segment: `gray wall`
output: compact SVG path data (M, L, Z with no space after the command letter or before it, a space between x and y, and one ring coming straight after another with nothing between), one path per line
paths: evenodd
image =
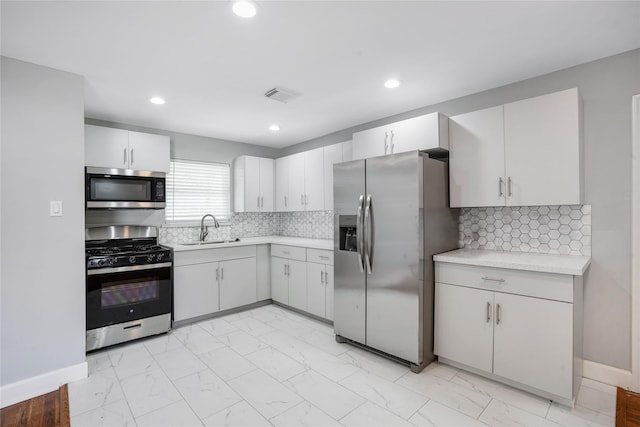
M83 161L83 80L81 76L2 57L1 68L1 120L2 124L1 193L1 304L0 321L2 354L0 384L5 385L55 370L85 362L85 314ZM63 201L63 217L49 217L49 203L52 199Z
M592 204L592 263L584 281L585 298L584 351L585 359L627 370L631 367L631 184L631 97L640 93L640 49L483 92L390 117L282 149L282 154L289 154L350 139L353 132L436 111L450 116L573 87L578 87L583 100L585 204Z

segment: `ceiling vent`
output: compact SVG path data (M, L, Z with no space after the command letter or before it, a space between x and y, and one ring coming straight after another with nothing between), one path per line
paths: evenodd
M294 91L281 88L275 87L265 92L264 96L267 98L284 103L286 103L301 95Z

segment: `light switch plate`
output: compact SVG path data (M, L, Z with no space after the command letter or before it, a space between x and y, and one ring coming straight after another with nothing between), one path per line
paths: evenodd
M62 216L63 214L62 201L50 201L50 216L54 217L57 216Z

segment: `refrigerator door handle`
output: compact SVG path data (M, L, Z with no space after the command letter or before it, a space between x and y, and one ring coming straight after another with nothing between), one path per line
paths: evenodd
M373 236L372 210L371 205L372 197L371 195L367 195L365 211L364 215L365 233L366 246L365 247L365 258L367 269L368 274L372 274L372 266L373 244L374 234Z
M364 202L364 195L360 195L358 203L356 223L356 249L358 256L358 264L360 272L364 272L363 251L363 231L362 214Z

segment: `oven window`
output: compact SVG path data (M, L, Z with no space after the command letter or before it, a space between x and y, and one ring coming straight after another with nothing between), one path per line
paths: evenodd
M158 300L159 296L159 281L152 276L147 278L141 278L132 283L126 280L121 281L104 283L101 292L101 304L102 308L109 308L149 301Z
M111 178L99 178L95 177L91 179L91 200L120 201L147 201L151 200L152 181L147 179L133 179Z

